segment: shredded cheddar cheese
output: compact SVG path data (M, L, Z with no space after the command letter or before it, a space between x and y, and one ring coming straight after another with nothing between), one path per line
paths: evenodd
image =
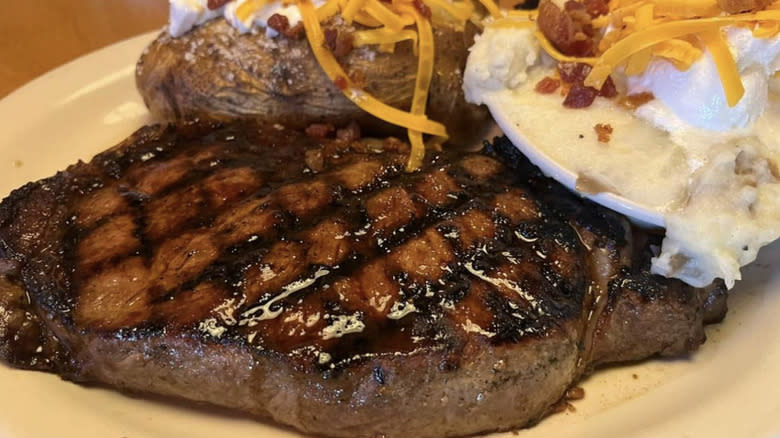
M653 0L652 4L655 6L657 15L662 16L674 17L678 19L685 18L690 18L716 16L720 14L721 10L717 0L687 0L683 1L677 0Z
M446 128L441 124L426 117L426 105L434 70L434 36L431 20L447 20L461 27L467 22L475 19L476 8L472 0L393 0L389 1L371 0L328 0L316 9L309 0L297 0L307 38L317 61L325 73L341 90L343 94L361 109L387 122L407 129L411 150L406 169L412 171L420 167L426 150L424 135L430 135L429 146L433 148L439 147L447 138ZM418 60L416 76L411 108L407 111L387 105L356 86L327 47L320 23L338 14L347 23L357 23L367 28L353 32L353 46L377 45L381 52L392 52L396 44L402 41L411 41ZM498 17L503 14L493 0L478 0L492 16ZM422 15L420 7L427 7L432 11L431 17Z
M534 22L526 18L519 18L511 16L492 21L489 25L490 28L532 28L536 26Z
M363 11L358 11L355 17L355 21L360 25L372 28L381 27L384 25L379 21L373 17L369 15Z
M495 3L491 0L479 0L479 1L485 8L490 14L493 18L497 18L501 17L502 14L500 9L499 8L496 3Z
M341 14L342 18L350 25L353 21L354 17L358 11L364 8L366 0L349 0L344 8L342 9Z
M434 50L433 31L430 22L426 19L415 9L411 8L406 11L414 17L416 23L419 37L419 44L418 67L415 86L411 108L411 113L417 115L424 114L426 106L429 88L433 73ZM411 153L406 168L408 172L421 167L425 149L422 136L422 132L410 129L409 134L411 149Z
M475 10L474 5L469 2L452 2L448 0L427 0L427 3L436 10L440 10L446 12L451 17L459 22L465 22L470 19Z
M585 85L600 88L612 72L621 67L627 75L638 75L645 71L653 57L663 58L671 62L676 68L685 71L702 56L704 48L710 52L716 65L727 101L730 106L736 105L744 94L744 87L733 55L723 36L723 27L732 25L743 26L751 29L754 37L761 38L774 37L780 33L780 0L776 1L763 10L748 13L728 14L721 10L717 0L610 0L608 13L594 18L590 25L602 32L595 57L568 56L559 52L540 30L535 34L542 48L554 59L564 62L578 62L592 65L592 70L584 81Z
M702 56L702 50L696 47L690 42L680 39L674 39L666 41L654 45L652 51L653 55L659 57L664 58L673 63L678 70L683 71L687 71L693 63Z
M593 69L585 81L585 85L600 88L606 79L615 68L635 53L641 50L652 47L656 44L679 37L691 34L704 32L720 28L717 24L704 20L681 20L655 25L628 35L614 44L601 55L593 65Z
M389 9L378 0L367 0L366 5L365 12L384 26L394 31L400 32L406 25L410 25L412 24L411 20L405 19Z
M307 0L302 0L298 4L302 17L305 30L313 52L318 62L330 79L336 83L343 83L342 93L363 110L390 123L432 135L446 137L446 128L439 123L429 120L425 115L415 115L384 104L356 87L343 70L331 52L324 47L324 36L312 4Z
M529 19L535 18L538 14L538 10L513 10L505 12L505 15L509 17L521 17Z
M752 33L754 37L759 38L769 38L777 35L780 30L780 23L776 22L757 22L753 28Z
M253 13L262 7L265 1L259 0L251 0L253 1L248 1L238 6L236 10L236 15L239 19L243 21L247 21Z
M318 21L322 22L334 16L339 12L340 8L339 1L337 0L327 0L323 5L319 7L316 11Z
M724 89L728 104L732 107L736 105L743 96L745 91L739 73L736 63L725 40L719 28L701 33L701 37L706 47L712 55L719 73Z

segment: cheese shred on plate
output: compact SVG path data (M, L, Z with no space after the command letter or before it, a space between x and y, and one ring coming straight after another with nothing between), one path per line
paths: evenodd
M612 0L608 2L609 13L593 18L591 25L602 34L595 57L567 56L556 49L551 41L539 30L535 34L542 48L553 58L562 62L578 62L593 66L584 84L599 89L614 70L621 66L629 76L643 73L653 56L666 59L682 72L686 70L701 57L705 48L712 54L728 105L734 107L743 96L744 90L734 57L723 36L723 27L728 26L741 26L750 29L756 38L772 38L780 32L780 0L774 2L763 10L745 13L726 14L714 0ZM535 11L523 15L527 22L535 21Z

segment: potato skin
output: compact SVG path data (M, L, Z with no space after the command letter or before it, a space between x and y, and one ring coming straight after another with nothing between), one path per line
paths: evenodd
M356 120L366 133L376 135L403 135L404 131L365 113L345 97L320 68L305 37L295 40L282 36L268 39L263 32L240 34L223 19L216 19L194 29L181 37L172 38L165 31L155 39L140 57L136 70L136 85L151 113L159 119L176 122L195 118L221 120L250 118L300 129L315 123L330 123L339 127ZM430 89L427 114L432 119L446 124L452 144L469 145L481 137L490 117L486 109L465 102L462 89L462 74L475 30L469 23L465 32L442 26L435 26L435 56L434 75ZM394 53L381 53L373 47L356 48L339 60L345 72L368 92L385 103L407 111L411 104L417 67L417 57L413 55L411 43L398 44ZM322 27L350 31L344 25L331 22Z

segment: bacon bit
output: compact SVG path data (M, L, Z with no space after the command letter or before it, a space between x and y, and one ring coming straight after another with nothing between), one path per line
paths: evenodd
M598 90L591 87L587 87L581 84L573 84L563 103L563 106L569 108L585 108L590 106L593 102L598 94Z
M275 30L279 33L283 34L288 31L290 26L288 17L277 13L270 16L267 22L268 27Z
M323 139L328 137L335 129L333 125L328 123L328 124L315 123L308 126L305 130L306 135L313 138Z
M612 98L617 96L618 94L616 87L613 81L609 75L599 91L599 96L607 98Z
M578 2L573 0L568 0L564 5L564 10L568 13L576 11L583 11L586 9L585 8L584 4Z
M354 37L351 33L341 32L335 29L329 28L324 30L325 41L326 45L337 59L342 58L350 53L353 48Z
M559 62L557 68L560 76L563 81L572 84L583 83L584 79L588 76L592 68L590 65L582 63Z
M565 400L579 400L584 398L585 396L585 392L583 388L581 387L572 387L567 390L564 396Z
M347 142L350 142L361 139L361 130L359 125L355 121L351 121L346 127L338 129L336 132L337 139Z
M600 142L607 143L611 140L611 135L613 132L613 127L609 124L603 124L599 123L594 126L594 129L597 134L598 140Z
M592 68L591 66L583 63L568 63L562 62L558 64L558 71L561 78L565 83L571 86L566 95L563 105L570 108L584 108L591 105L596 96L600 96L610 98L617 96L617 90L610 76L605 82L600 91L590 87L585 87L583 83Z
M567 55L574 56L593 56L595 45L592 37L594 34L589 15L582 4L569 0L566 5L567 10L563 10L550 0L540 0L537 19L537 25L542 32L558 50Z
M302 23L300 22L294 26L288 29L284 34L287 38L292 39L300 39L305 33L305 29Z
M601 0L583 0L584 5L586 10L592 18L608 14L609 10L608 2Z
M538 82L535 87L535 91L541 94L550 94L557 90L562 82L558 79L554 78L547 76L549 77L545 77Z
M339 76L334 79L334 84L342 91L347 89L349 85L346 79L342 76Z
M575 40L581 40L590 39L587 37L592 37L594 34L591 22L592 19L584 4L573 0L568 0L564 5L564 11L574 22L574 23L579 25L581 32L575 34L574 36Z
M550 411L548 411L552 414L557 414L562 413L566 411L569 404L564 400L560 400L554 405L550 407Z
M573 0L569 0L564 5L564 12L573 20L575 24L579 24L581 28L581 32L575 34L574 39L578 41L588 39L594 35L593 29L591 23L591 17L584 4Z
M336 45L336 41L338 37L338 30L331 28L327 28L323 30L324 36L324 44L332 53L335 49Z
M420 14L420 15L429 20L430 20L431 16L432 15L431 10L423 1L424 0L413 0L413 4L415 8Z
M302 34L304 30L302 23L298 23L295 27L290 27L289 20L286 16L279 14L273 14L268 20L268 27L274 30L288 38L293 39L298 39Z
M207 0L207 5L208 9L213 10L214 10L226 4L232 0Z
M637 108L655 99L654 95L650 92L643 92L641 93L634 94L623 97L619 101L619 103L628 109L632 110Z
M551 408L551 410L553 414L557 414L565 412L567 407L567 403L563 402L562 402L555 405Z
M340 33L338 38L337 38L335 51L333 51L334 55L338 58L342 58L348 55L352 51L353 47L354 37L352 33Z

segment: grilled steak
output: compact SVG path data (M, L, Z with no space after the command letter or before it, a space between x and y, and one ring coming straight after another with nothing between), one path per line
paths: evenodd
M54 372L76 382L99 382L127 391L161 394L238 409L316 434L349 437L393 436L440 437L516 428L539 420L586 371L603 363L685 353L703 343L703 321L723 316L724 294L699 290L647 273L652 238L631 228L623 218L580 199L544 177L503 140L479 153L429 153L424 167L412 174L402 172L409 146L397 140L315 139L272 127L241 125L218 128L193 125L176 128L148 127L94 159L18 189L0 204L0 355L13 366Z

